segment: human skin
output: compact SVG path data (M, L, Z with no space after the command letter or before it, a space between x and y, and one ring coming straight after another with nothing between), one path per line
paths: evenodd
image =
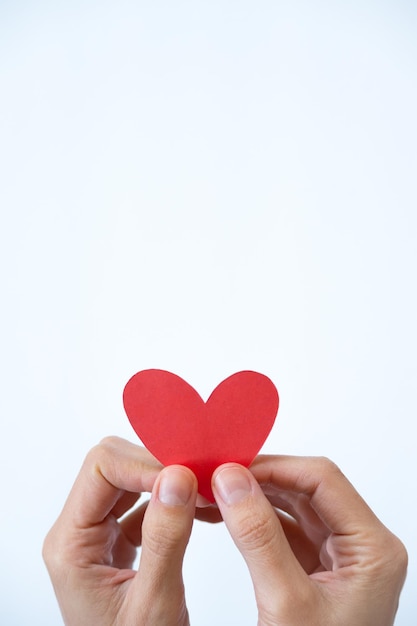
M402 542L382 524L335 464L327 459L274 456L259 456L251 467L251 471L234 464L225 465L217 469L213 477L214 494L221 514L250 571L258 607L258 626L393 626L407 567L407 554Z
M223 518L232 537L245 560L252 578L259 614L258 626L392 626L406 572L407 556L404 546L376 517L338 468L327 459L274 456L259 456L249 470L237 464L224 464L213 474L213 491L218 505L197 509L197 480L190 470L181 466L162 467L146 450L121 439L113 437L104 440L88 454L60 516L46 537L43 552L66 626L150 626L185 626L189 624L182 577L182 562L195 517L212 522ZM131 511L142 492L152 492L150 500ZM138 545L141 550L138 571L132 569Z
M172 466L165 469L144 449L118 438L112 437L104 440L89 452L61 514L45 539L43 553L66 626L140 626L144 625L173 626L187 626L189 622L182 577L182 561L193 523L197 492L197 480L190 470L181 466ZM153 491L150 501L118 521L136 503L141 493ZM137 550L142 545L138 572L132 569Z

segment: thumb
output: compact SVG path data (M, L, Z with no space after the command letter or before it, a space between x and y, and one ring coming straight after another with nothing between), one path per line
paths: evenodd
M264 495L259 485L249 470L237 464L225 464L216 469L212 481L213 492L225 523L237 547L246 561L252 579L259 611L269 614L282 613L283 605L295 601L295 593L305 594L309 585L309 580L290 547L276 512Z
M171 623L177 623L173 617L177 617L179 623L186 614L182 574L182 565L185 551L191 532L194 516L197 493L197 480L191 470L182 466L169 466L162 470L154 486L151 499L144 517L142 531L142 548L139 568L132 585L132 593L136 588L136 597L140 602L140 613L146 616L145 623L164 624L168 616Z

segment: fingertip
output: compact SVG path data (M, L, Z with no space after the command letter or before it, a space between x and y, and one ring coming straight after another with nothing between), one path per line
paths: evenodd
M155 497L164 505L169 506L185 506L189 504L192 498L196 499L197 495L197 480L193 472L185 466L177 465L172 465L164 468L161 472L155 485L154 490Z
M212 486L214 486L216 480L219 473L226 469L233 468L240 469L244 471L246 471L247 468L240 464L235 462L228 462L220 465L215 469L212 475Z
M224 504L228 506L240 503L253 493L253 481L249 471L241 465L234 463L228 463L220 466L215 470L212 479L212 487L216 500L220 500Z

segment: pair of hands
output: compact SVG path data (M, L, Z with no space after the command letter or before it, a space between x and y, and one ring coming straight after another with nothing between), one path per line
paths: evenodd
M151 626L185 626L189 624L182 577L182 562L195 517L212 522L223 519L251 573L259 614L258 626L295 626L303 623L313 626L392 626L406 572L407 554L403 545L376 517L336 466L326 459L277 456L259 456L248 470L236 464L225 464L215 471L212 484L217 505L198 509L197 480L190 470L181 466L162 467L146 450L121 439L112 437L104 440L89 453L60 516L46 537L43 552L66 626ZM152 492L150 500L126 515L143 492ZM138 572L132 569L138 545L142 547Z

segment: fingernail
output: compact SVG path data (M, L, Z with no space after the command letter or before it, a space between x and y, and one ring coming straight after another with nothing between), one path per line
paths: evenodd
M160 501L164 504L174 506L186 505L190 498L193 490L193 486L191 478L186 471L178 468L166 468L162 471L159 485L158 496Z
M250 493L252 489L251 483L244 470L237 467L226 467L228 468L221 469L215 478L214 485L217 493L224 502L228 505L237 504L246 498Z

